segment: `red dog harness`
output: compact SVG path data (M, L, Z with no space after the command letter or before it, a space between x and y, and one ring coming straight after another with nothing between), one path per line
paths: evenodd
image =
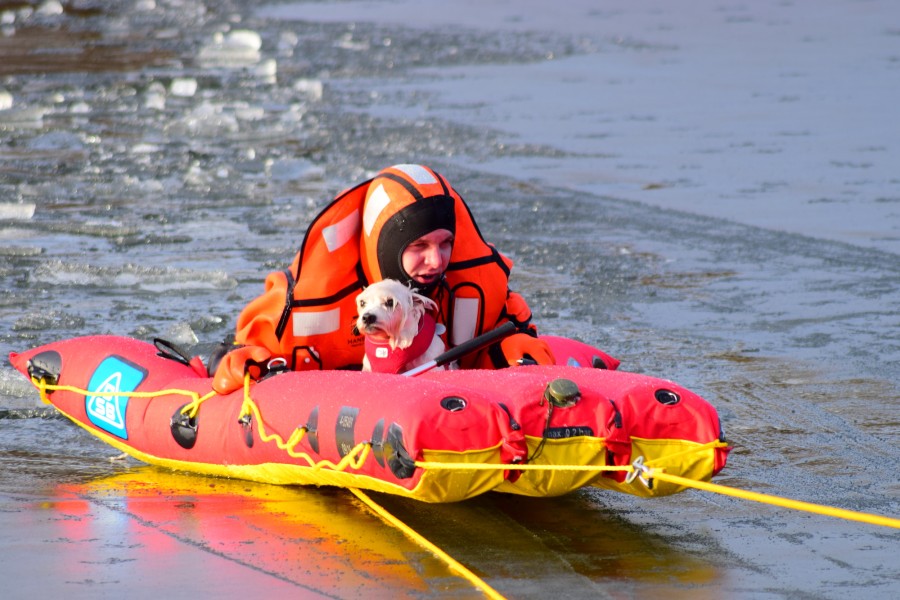
M431 344L436 332L436 321L430 314L425 313L419 323L419 330L411 344L405 348L391 348L388 342L375 340L368 337L365 340L365 352L373 372L388 373L400 373L404 366L424 353Z

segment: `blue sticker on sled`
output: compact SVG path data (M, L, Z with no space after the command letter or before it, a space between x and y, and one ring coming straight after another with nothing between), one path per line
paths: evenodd
M94 425L123 439L127 439L126 416L129 396L120 394L127 394L134 391L147 375L147 371L119 357L111 356L103 360L92 375L87 390L93 394L102 393L110 395L88 395L85 399L87 416Z

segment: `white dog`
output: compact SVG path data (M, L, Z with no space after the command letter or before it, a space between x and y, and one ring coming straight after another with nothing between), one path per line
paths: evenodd
M443 325L437 324L427 311L437 309L436 303L430 299L413 291L399 281L388 279L367 286L356 298L358 313L356 327L366 338L366 354L363 361L363 371L400 373L432 360L444 351L445 345L439 336L445 329Z

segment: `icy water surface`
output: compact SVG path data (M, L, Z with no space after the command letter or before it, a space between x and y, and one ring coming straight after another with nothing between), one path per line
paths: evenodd
M718 483L893 517L899 516L900 282L896 122L872 125L894 101L900 42L892 3L827 1L813 19L798 5L704 5L675 13L664 1L632 9L612 3L571 2L551 16L537 4L465 3L450 15L436 2L311 2L251 6L223 1L139 0L108 3L0 3L0 353L6 354L60 338L99 333L166 338L201 352L230 333L238 310L261 290L264 274L288 264L310 219L340 190L393 162L430 163L449 178L472 206L482 232L515 260L514 285L528 297L542 331L584 339L623 359L623 369L670 378L702 394L718 408L734 451ZM306 597L480 597L471 586L339 490L296 490L175 475L112 458L115 452L41 407L31 386L6 364L0 367L0 497L5 561L0 571L22 597L133 592L136 579L145 582L137 596L260 593ZM896 532L692 491L656 502L587 489L560 499L530 500L494 494L448 507L378 498L392 511L508 597L863 598L900 595ZM771 61L733 59L754 55L767 47ZM163 575L190 583L162 588ZM843 85L821 93L828 79Z

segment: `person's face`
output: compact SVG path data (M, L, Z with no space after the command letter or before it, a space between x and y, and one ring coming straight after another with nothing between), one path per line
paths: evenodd
M444 229L438 229L427 234L410 243L403 251L401 259L402 266L406 273L410 275L414 281L426 285L431 284L438 280L448 267L453 246L454 236L451 231Z

